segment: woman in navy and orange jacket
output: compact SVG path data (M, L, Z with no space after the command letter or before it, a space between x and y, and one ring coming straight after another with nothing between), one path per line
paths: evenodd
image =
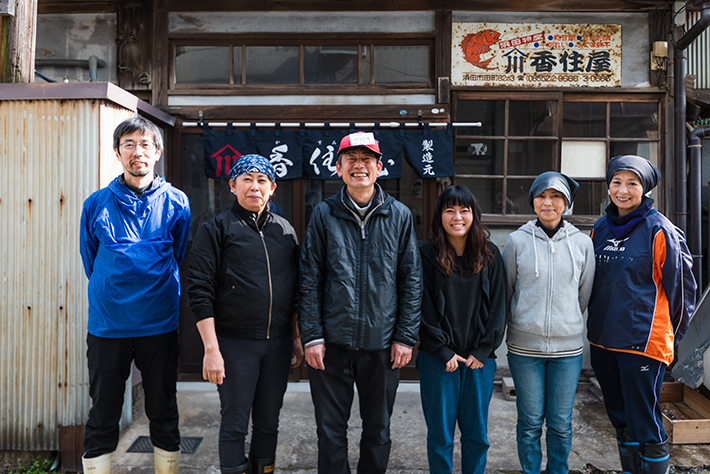
M606 179L611 200L605 215L595 224L592 234L596 260L595 278L589 305L588 336L591 347L591 363L602 389L607 414L616 430L621 463L624 472L635 474L665 474L669 464L668 440L663 428L658 400L666 367L673 361L675 344L686 332L694 306L696 285L692 272L692 261L683 233L653 207L653 200L646 196L660 181L660 171L644 158L632 155L612 157L608 165Z

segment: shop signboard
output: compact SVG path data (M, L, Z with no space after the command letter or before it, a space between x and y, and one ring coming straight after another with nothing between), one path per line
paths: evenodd
M621 85L622 38L620 24L571 24L454 22L452 34L452 86L513 86L536 87L612 87Z

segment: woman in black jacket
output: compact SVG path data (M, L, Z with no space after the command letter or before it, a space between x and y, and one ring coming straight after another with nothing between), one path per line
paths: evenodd
M189 303L205 348L202 377L217 385L221 404L221 422L219 440L220 467L222 474L261 474L274 472L279 415L292 361L299 366L303 354L295 318L298 271L298 241L294 230L287 220L270 212L268 202L276 187L274 169L268 159L259 155L244 155L236 162L230 172L230 187L236 198L231 208L220 213L201 225L196 234L191 251L188 287ZM250 416L252 420L252 435L248 461L245 454L245 441Z
M442 191L435 206L430 239L420 244L423 266L424 285L419 353L416 362L419 373L423 409L428 429L427 440L428 459L431 473L452 473L454 429L458 420L461 435L462 469L464 474L484 474L488 449L487 430L488 408L491 399L496 365L494 351L501 343L505 326L506 304L506 283L504 267L500 252L488 239L490 233L481 225L481 211L473 194L464 186L455 186Z

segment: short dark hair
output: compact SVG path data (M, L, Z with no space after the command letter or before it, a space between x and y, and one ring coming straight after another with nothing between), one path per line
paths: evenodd
M133 117L121 122L114 131L113 140L113 149L118 150L121 138L126 135L130 135L136 131L140 131L144 134L149 134L153 136L153 140L157 151L162 152L163 150L163 139L160 129L152 122L142 117Z

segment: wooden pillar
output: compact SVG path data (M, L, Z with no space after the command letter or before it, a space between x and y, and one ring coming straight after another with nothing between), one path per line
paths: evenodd
M151 105L158 107L167 105L168 71L169 52L167 35L168 33L168 13L167 0L153 0L153 22L152 41L153 45L152 56L152 79L151 83L152 95Z
M34 82L34 69L36 42L37 0L0 0L0 12L5 15L0 17L0 82L30 83Z

